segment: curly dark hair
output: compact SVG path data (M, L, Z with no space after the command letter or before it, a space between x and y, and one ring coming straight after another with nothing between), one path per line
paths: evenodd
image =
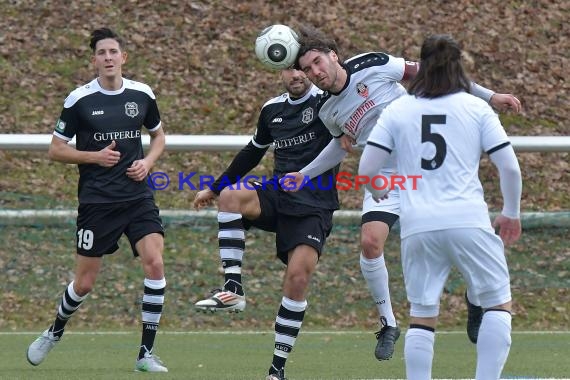
M322 32L314 27L306 25L303 25L299 27L298 34L300 47L293 67L296 69L300 69L299 60L303 55L312 50L326 53L333 51L338 55L339 51L338 46L335 40L327 36Z

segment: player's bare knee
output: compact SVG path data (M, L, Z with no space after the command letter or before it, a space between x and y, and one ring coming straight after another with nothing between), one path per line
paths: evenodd
M379 257L383 254L384 246L384 241L373 235L369 234L363 234L361 238L361 246L363 254L366 258L370 259Z
M219 196L218 201L218 206L220 211L233 212L239 212L242 203L243 203L239 194L241 190L234 189L227 187L222 190Z
M308 286L310 281L310 274L303 271L295 271L293 272L287 273L286 277L286 281L287 285L290 289L295 289L295 293L304 293Z
M224 188L220 193L218 199L218 207L223 210L224 210L229 206L227 205L231 205L233 201L233 197L232 192L229 188Z
M162 256L157 254L158 255L153 255L144 259L142 263L143 265L143 269L147 278L156 279L161 279L164 275L164 266Z
M78 296L82 297L86 295L92 291L94 287L95 281L95 277L93 276L82 276L80 277L76 277L74 280L74 284L73 289Z

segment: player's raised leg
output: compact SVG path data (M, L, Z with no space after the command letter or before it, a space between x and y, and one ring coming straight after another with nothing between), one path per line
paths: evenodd
M239 312L244 310L246 306L246 299L242 283L242 263L245 246L245 231L243 218L255 219L260 215L261 211L259 200L256 190L250 186L243 185L238 188L237 184L234 188L227 187L220 194L218 201L218 223L219 229L218 234L219 252L224 272L224 284L222 288L214 289L210 297L196 302L195 307L200 310L213 312L218 311Z

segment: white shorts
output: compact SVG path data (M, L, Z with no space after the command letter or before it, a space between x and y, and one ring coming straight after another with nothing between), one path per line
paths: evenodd
M396 188L388 193L388 198L377 202L373 199L371 193L365 188L362 210L362 215L366 214L366 213L375 211L392 213L399 216L400 212L400 205L399 190L400 189Z
M476 303L486 308L503 304L511 300L510 279L502 241L492 230L476 228L458 228L452 229L424 232L411 235L403 239L401 245L403 271L408 301L419 306L432 306L439 305L440 298L452 266L456 267L461 273L467 285L470 295L477 297ZM437 315L411 315L418 317L436 317Z

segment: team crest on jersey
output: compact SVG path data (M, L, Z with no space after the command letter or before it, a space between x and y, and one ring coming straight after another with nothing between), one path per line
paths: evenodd
M136 117L139 113L138 107L137 103L133 102L129 102L125 103L125 111L126 115L132 118Z
M312 122L314 117L314 113L313 109L309 107L302 112L302 122L306 124L308 124Z
M368 98L369 94L368 87L367 85L361 82L359 82L356 86L357 94L365 98Z

